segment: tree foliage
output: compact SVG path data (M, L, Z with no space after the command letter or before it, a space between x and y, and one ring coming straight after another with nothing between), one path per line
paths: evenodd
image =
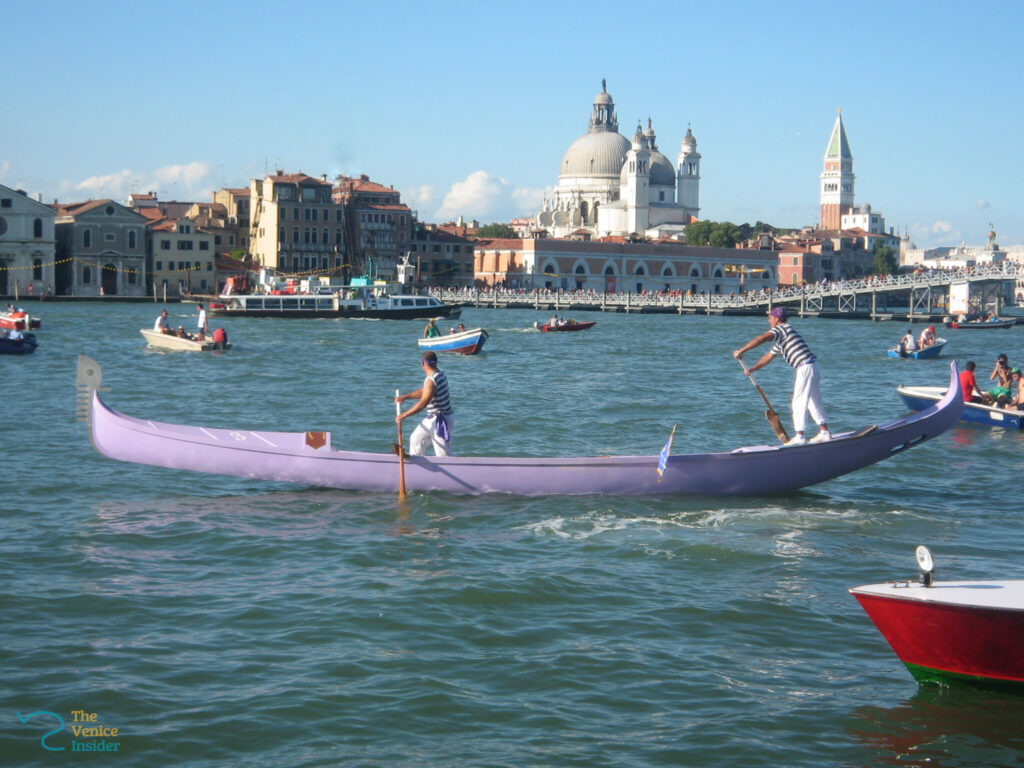
M479 227L474 236L485 238L516 238L518 236L513 228L507 224L496 222Z
M779 235L789 233L792 229L780 229L761 221L757 221L753 226L748 223L737 225L730 222L715 222L707 220L690 223L686 228L686 240L688 244L698 246L733 247L738 243L747 241L759 234L766 233L773 235Z
M875 247L873 261L873 273L881 275L889 275L894 274L898 271L899 265L899 261L896 250L889 246L885 245Z

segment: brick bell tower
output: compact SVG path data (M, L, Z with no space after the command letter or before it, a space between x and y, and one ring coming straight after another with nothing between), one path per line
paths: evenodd
M841 117L841 110L837 110L837 116L824 157L823 170L820 176L820 228L824 230L839 230L841 226L841 217L852 210L854 203L854 186L853 159Z

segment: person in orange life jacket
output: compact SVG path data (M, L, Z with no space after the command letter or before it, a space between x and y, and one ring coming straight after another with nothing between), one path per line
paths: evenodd
M813 443L825 442L831 439L820 391L820 373L816 359L803 339L788 322L788 313L784 307L774 307L769 314L770 330L746 343L743 347L734 351L734 357L740 361L746 352L765 343L774 342L773 347L756 363L745 370L748 375L768 365L776 356L783 355L786 362L794 368L796 373L792 401L792 413L795 435L785 446L799 446L808 442L805 436L807 410L821 431L809 441Z
M436 456L453 456L452 441L455 419L450 400L448 381L446 375L437 368L437 356L433 351L427 351L422 355L421 363L425 376L422 388L395 397L395 403L400 404L406 400L412 399L417 401L413 406L396 416L396 423L401 424L406 418L426 409L427 415L416 428L410 437L409 454L413 456L424 455L428 446L432 444Z

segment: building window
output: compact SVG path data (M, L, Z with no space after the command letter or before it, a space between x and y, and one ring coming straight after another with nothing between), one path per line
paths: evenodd
M130 285L135 285L137 281L137 275L136 270L130 268L127 272L127 283Z
M162 271L163 267L162 265L162 261L156 261L154 267L155 265L155 271Z
M298 227L293 228L293 233L292 242L297 245L300 241L300 235Z
M37 258L33 260L33 280L43 280L42 260Z
M137 247L137 234L134 230L128 232L128 248L133 249Z
M43 228L42 219L36 218L33 225L34 235L35 238L41 238L43 235Z
M92 271L90 266L84 266L82 272L82 280L83 284L91 284L92 280Z
M92 239L91 230L87 229L83 229L83 247L90 248L92 244Z
M168 261L168 271L174 271L175 269L175 262L173 261Z
M209 249L209 241L200 241L199 245L201 251L208 251Z
M161 242L160 246L161 250L169 250L171 246L170 241L171 240L163 239L165 240L161 240Z

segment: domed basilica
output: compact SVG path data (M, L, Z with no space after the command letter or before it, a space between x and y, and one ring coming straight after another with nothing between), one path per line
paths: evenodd
M645 131L639 124L631 141L620 134L613 100L602 80L602 90L595 99L588 131L570 145L562 160L558 184L553 197L545 199L543 209L535 216L538 228L546 230L549 237L563 237L585 233L595 237L636 234L654 237L678 235L699 213L700 154L696 151L696 140L688 128L674 165L659 151L650 119Z

